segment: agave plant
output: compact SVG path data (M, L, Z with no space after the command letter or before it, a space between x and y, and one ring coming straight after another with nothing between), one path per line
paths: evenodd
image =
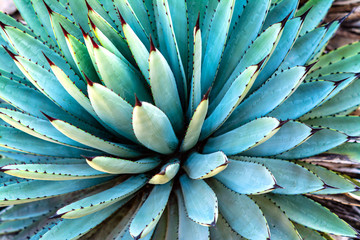
M357 237L358 232L316 201L317 197L346 193L350 196L359 197L359 182L345 175L311 163L310 158L320 154L333 154L359 161L360 117L347 116L360 105L360 43L354 43L324 54L324 47L341 23L341 19L319 26L332 2L328 0L311 0L298 9L298 0L211 0L207 1L187 0L14 0L27 24L23 25L5 14L0 14L1 37L0 60L0 96L5 102L1 103L0 114L2 121L0 127L1 165L0 206L5 207L0 214L0 233L7 239L76 239L82 237L92 239L291 239L331 239L330 234Z

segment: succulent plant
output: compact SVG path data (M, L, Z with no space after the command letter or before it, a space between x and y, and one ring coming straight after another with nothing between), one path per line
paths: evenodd
M359 159L360 117L348 115L360 105L360 43L354 43L324 54L325 45L336 31L343 19L338 19L324 25L318 26L333 2L329 0L311 0L298 9L298 0L212 0L206 1L186 0L14 0L27 25L23 25L5 14L0 14L1 37L0 60L0 96L5 102L1 103L0 147L2 158L0 162L0 206L5 207L0 214L0 233L7 239L76 239L81 237L91 239L286 239L331 239L330 234L357 237L358 233L349 225L316 201L316 197L344 193L359 198L359 181L343 174L312 163L311 158L322 153L336 155L355 161Z

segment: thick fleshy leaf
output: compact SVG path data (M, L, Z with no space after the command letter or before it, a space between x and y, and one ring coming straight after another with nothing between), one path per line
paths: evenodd
M230 190L223 185L219 182L215 180L211 180L211 186L217 195L219 202L219 208L220 212L227 222L231 228L245 238L268 239L270 234L268 225L266 220L262 212L258 206L251 198L246 195L239 194Z
M294 225L301 236L304 239L320 240L324 240L329 239L324 237L320 234L320 233L316 231L299 224L294 223Z
M323 167L314 165L309 163L299 162L298 163L298 164L303 166L311 171L319 177L326 185L330 186L332 186L316 192L313 194L336 194L348 192L356 191L356 185L344 177L337 173L333 171L327 169Z
M147 183L148 179L143 175L139 175L130 178L123 182L115 186L101 192L81 199L65 206L58 210L55 214L63 218L70 219L82 217L101 210L121 200L123 205L132 198L131 196L140 189Z
M155 103L157 107L165 113L169 119L176 133L178 133L182 131L184 127L184 117L179 95L176 83L175 77L168 63L164 57L154 46L151 40L151 49L149 59L149 78L152 95ZM167 91L163 91L164 88Z
M160 164L160 160L156 157L152 158L144 158L136 161L125 159L111 157L101 156L97 156L95 157L87 157L86 160L89 165L93 168L100 171L115 174L130 174L143 173L152 170Z
M195 239L198 240L208 240L209 238L209 227L201 225L197 223L196 223L189 218L187 214L183 196L180 190L175 190L176 195L177 197L179 217L178 230L178 236L179 240ZM168 238L167 238L166 240L172 240Z
M215 226L217 220L218 214L218 205L217 198L215 194L212 189L208 186L204 180L193 180L189 178L185 175L180 176L180 183L184 199L185 206L188 217L193 221L199 224L206 226Z
M299 146L291 150L281 154L280 154L275 157L286 159L295 159L308 157L316 155L338 146L347 141L348 137L344 134L332 130L326 129L322 129L315 133L306 141Z
M319 204L308 198L300 195L292 196L276 195L272 194L268 196L285 212L285 213L290 219L298 223L313 229L329 233L340 235L353 237L356 235L356 231L346 223L328 210L328 209L323 207ZM297 206L303 206L300 208Z
M62 219L56 220L56 223L51 223L41 230L40 233L42 239L51 240L55 239L60 236L66 239L75 239L80 237L104 221L123 205L121 201L93 214L77 219Z
M299 122L291 121L284 124L277 133L268 140L260 145L253 148L247 151L241 153L241 155L248 156L255 156L259 157L264 156L270 156L282 153L291 149L301 144L309 138L312 134L312 129L305 124Z
M360 145L359 143L355 143L348 142L344 143L339 146L328 151L327 152L327 153L332 154L336 154L345 156L351 160L360 162Z
M216 175L214 177L228 188L238 193L243 194L251 194L262 193L266 192L271 191L279 187L276 183L274 177L268 169L264 165L259 163L240 160L229 159L230 161L228 165L227 169Z
M91 106L102 121L121 135L135 142L138 142L132 129L132 113L133 109L132 105L125 100L114 92L102 85L97 83L92 83L88 85L88 90L89 98L91 102Z
M133 111L133 127L135 135L139 141L145 146L150 149L163 154L169 154L175 151L179 142L175 134L171 124L169 120L165 114L158 108L150 103L137 101Z
M83 144L108 153L121 157L127 157L131 158L141 156L141 152L138 151L132 147L125 145L108 141L100 138L77 127L71 124L64 121L52 118L48 116L49 120L54 127L66 136L74 140Z
M142 100L147 101L151 101L148 91L145 86L145 82L142 82L140 73L133 69L126 63L116 56L104 48L100 46L94 46L94 52L95 60L99 70L102 80L107 87L112 90L118 94L123 98L132 104L134 104L134 93Z
M7 174L18 177L22 178L42 180L53 180L57 181L68 180L72 180L92 178L103 177L110 175L96 170L90 167L86 164L17 164L15 165L7 165L2 167L1 170Z
M222 132L228 131L234 129L234 128L257 118L264 116L281 104L294 92L301 83L305 76L307 71L305 67L294 67L274 75L262 85L259 89L254 92L236 108L225 124L221 131Z
M292 95L279 106L267 115L270 116L275 117L281 120L296 119L300 117L310 111L316 106L318 105L334 90L335 86L333 82L325 81L311 81L313 82L302 83L298 88Z
M217 72L223 51L224 50L227 37L233 12L234 6L236 1L232 0L227 1L219 1L210 23L210 26L205 26L209 29L208 35L203 39L204 49L204 53L202 66L201 73L201 87L203 94L210 87L211 87Z
M169 160L167 164L163 165L158 173L153 176L149 181L150 184L163 184L167 183L173 179L175 177L179 170L180 166L180 160L176 158L175 159Z
M224 124L227 119L231 116L233 112L244 98L248 92L257 76L260 67L259 65L255 65L249 67L242 72L233 82L228 90L224 96L218 104L210 105L210 111L213 110L209 116L206 119L202 128L201 139L204 139L209 136Z
M183 167L186 172L191 179L202 179L209 178L214 176L225 169L229 162L226 155L222 152L213 152L215 153L205 154L194 153L190 155L184 163Z
M220 213L215 227L211 227L210 229L210 233L211 239L220 239L237 240L241 240L245 239L241 237L238 233L233 230L229 224L221 214Z
M272 201L268 198L263 195L255 196L257 195L251 197L259 207L264 214L269 226L271 235L271 239L285 239L298 240L302 240L302 239L292 223L281 209Z
M204 148L204 153L210 153L216 151L223 151L227 155L234 155L249 149L258 145L270 138L280 129L280 123L277 119L268 117L264 117L252 121L231 131L226 133L219 136L213 137L208 140Z
M335 117L324 117L303 121L307 124L314 127L319 127L323 128L324 127L337 130L351 136L359 136L360 134L360 117L358 116L339 116Z
M234 157L233 158L240 161L249 161L263 165L269 170L276 180L276 182L281 188L276 188L271 192L278 194L302 194L317 191L324 188L324 182L316 175L308 169L299 164L288 161L277 159L264 158L246 157Z
M208 95L205 95L204 99L200 102L199 106L196 109L190 121L186 131L185 136L181 144L180 149L181 152L185 152L185 151L189 150L196 145L199 139L204 121L208 111L209 100L208 99Z
M23 203L31 202L53 197L59 195L83 189L96 185L109 180L109 178L100 178L98 179L86 179L82 180L60 181L43 181L23 179L24 180L12 181L8 182L0 187L0 191L1 197L0 202L0 206L4 206Z
M156 226L165 208L169 198L170 192L171 192L173 183L169 181L167 184L159 185L155 185L148 197L139 210L136 214L134 218L131 223L129 231L132 237L136 240L142 238L151 232Z

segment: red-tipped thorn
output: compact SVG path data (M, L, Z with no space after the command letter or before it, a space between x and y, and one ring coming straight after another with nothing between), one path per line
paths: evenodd
M61 23L59 23L60 26L62 30L65 37L67 37L69 34L67 30L63 27Z
M209 88L205 94L204 95L202 101L207 100L209 97L209 95L211 91L212 87L209 87Z
M339 188L331 186L325 183L323 185L323 189L339 189Z
M85 0L86 6L88 10L89 11L93 11L93 9L90 5L87 0Z
M126 24L126 23L120 12L118 8L117 9L117 10L121 24L122 26Z
M334 83L335 86L337 87L338 86L345 81L349 79L350 78L344 78L346 79L339 80L335 82Z
M142 102L140 101L136 95L135 93L135 108L137 106L141 107L142 106Z
M51 66L56 65L44 54L46 53L42 52L45 58L49 64Z
M268 57L268 55L266 56L257 64L255 64L259 67L257 68L260 69L264 63L265 61Z
M96 28L96 26L93 22L90 17L88 18L92 29L95 30Z
M157 50L156 49L156 48L153 42L151 35L150 36L150 53Z
M60 217L64 214L56 214L51 216L50 215L49 219L53 219L62 218Z
M84 74L85 80L86 80L88 85L91 86L93 86L94 82L93 84L93 81L92 81L88 78L86 74Z
M80 156L82 157L89 161L91 161L96 157L90 157L82 155Z
M84 38L87 38L88 35L81 26L79 26L81 31Z
M6 47L7 46L2 45L5 50L10 56L13 60L17 60L16 57L17 56Z
M99 48L99 45L96 43L92 37L90 37L91 42L94 48L97 49Z
M45 1L46 0L43 0L43 2L49 14L50 15L51 15L53 11Z
M55 120L56 120L56 119L48 115L41 111L40 112L51 122Z
M282 127L283 125L290 121L289 119L287 120L280 121L279 126L278 124L278 128Z
M197 32L200 28L200 13L199 11L198 16L195 27L195 32Z

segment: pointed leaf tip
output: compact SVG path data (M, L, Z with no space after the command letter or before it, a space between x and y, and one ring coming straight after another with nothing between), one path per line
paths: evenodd
M87 0L85 0L86 6L88 10L89 11L93 11L93 9L90 5Z
M267 58L268 58L268 55L267 55L257 64L256 65L258 66L258 70L256 71L260 71L259 70L264 63Z
M97 49L99 48L99 46L91 36L90 38L91 42L94 48Z
M287 120L281 121L280 122L278 126L278 128L282 127L283 125L290 121L288 118Z
M203 101L208 99L209 97L209 95L211 91L212 87L209 87L209 88L203 97L202 101L203 99Z
M311 6L310 8L303 13L300 17L301 20L304 21L306 17L312 8Z
M57 214L50 216L49 219L54 219L61 218L63 214Z
M61 23L59 23L60 26L62 30L65 37L67 37L69 34L67 30L63 27Z
M48 115L41 111L40 112L51 122L55 120L58 120Z
M0 27L4 30L6 26L9 26L5 24L1 21L0 22Z
M88 35L81 26L80 24L79 27L81 31L84 38L87 38Z
M56 65L44 54L46 53L42 52L45 58L49 64L51 66Z
M340 84L349 79L350 78L345 78L334 82L335 87L339 86Z
M310 134L311 135L313 135L317 132L323 129L319 128L312 128Z
M311 69L317 62L318 61L315 62L305 66L305 72L308 73Z
M6 46L2 45L5 50L10 56L13 60L16 60L16 55L7 48Z
M46 0L43 0L43 2L50 16L52 14L53 12L53 11L45 1Z
M153 42L152 37L150 34L150 53L157 50L156 49L156 48Z
M141 107L142 105L141 101L140 101L136 95L135 93L135 108L137 106Z
M275 189L283 189L285 188L281 186L276 183L275 183L273 187Z
M86 160L91 161L96 157L94 156L95 157L84 156L86 155L82 155L80 156L86 159Z
M198 16L195 27L195 32L197 32L200 28L200 13L199 11Z
M334 187L325 183L323 185L323 189L340 189L336 187Z
M93 84L93 81L92 81L88 78L86 74L84 74L85 78L85 81L86 79L87 83L89 86L93 86L94 82Z
M126 24L126 23L120 12L118 8L117 9L117 13L118 11L119 18L121 22L121 24L122 26Z
M282 28L283 28L289 19L291 15L293 12L291 11L281 22L281 24Z
M90 17L88 18L92 29L95 30L96 29L96 25L94 23L91 19Z

